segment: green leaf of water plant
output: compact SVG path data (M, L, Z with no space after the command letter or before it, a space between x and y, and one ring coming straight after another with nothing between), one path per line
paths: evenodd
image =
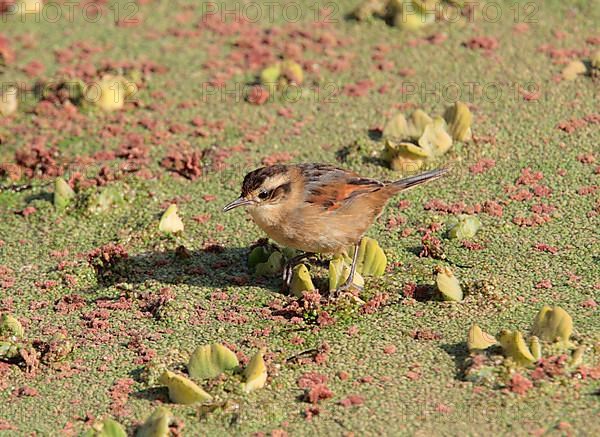
M357 264L356 271L364 276L380 276L384 274L387 263L387 258L381 247L379 245L377 241L368 237L363 237L357 256Z
M267 261L256 265L255 273L260 276L273 276L281 272L284 264L284 259L282 253L278 251L273 251L270 255Z
M414 144L406 142L396 143L391 140L386 140L384 151L382 153L382 159L386 161L392 170L399 171L406 173L412 173L421 168L426 160L430 157L429 153L418 146Z
M302 293L305 291L311 291L315 289L315 287L312 281L308 268L304 264L300 264L295 266L293 270L293 274L290 286L290 291L292 295L298 297L302 297Z
M448 126L448 130L454 140L463 142L468 141L472 138L471 127L473 117L467 105L461 101L457 101L455 104L447 108L444 115L444 118Z
M443 118L436 116L432 121L432 122L426 125L422 134L418 141L419 146L429 154L432 156L437 157L441 156L447 152L452 145L452 139L447 130L447 125Z
M59 177L55 179L53 200L55 208L59 210L66 208L75 197L75 192L68 184L64 179Z
M446 301L463 301L463 293L458 280L454 275L451 269L447 267L441 267L437 269L436 278L436 284L442 298Z
M469 330L467 338L467 344L469 351L480 350L484 350L492 346L497 343L496 339L491 335L483 331L477 324L473 324Z
M84 437L127 437L127 433L121 424L110 418L106 418L101 422L94 424L84 435Z
M0 337L15 337L20 338L24 337L24 329L22 325L19 320L10 314L3 314L0 318Z
M170 410L164 407L157 407L153 412L146 420L142 426L137 429L136 437L169 437L170 434L169 427L174 421L174 417Z
M159 231L167 233L175 233L180 232L184 230L184 225L181 219L178 214L178 209L176 204L171 204L163 214L160 220L159 225Z
M329 264L329 290L332 291L339 289L346 281L350 274L350 267L344 260L340 255L331 260ZM364 287L364 280L360 273L355 272L353 283L359 287Z
M498 334L497 339L501 346L506 357L512 359L517 365L524 366L528 366L534 363L536 359L529 349L520 331L503 330Z
M212 397L191 380L183 376L167 370L161 375L159 382L168 387L169 395L170 400L175 403L188 405L201 402L210 401Z
M187 366L189 375L193 378L200 380L208 379L216 377L225 371L235 369L239 364L237 357L234 352L222 345L217 343L198 347L191 355Z
M565 345L569 343L569 339L573 330L573 322L571 316L564 310L557 306L552 308L548 306L544 306L539 312L536 317L531 331L532 335L538 336L542 341L563 343Z
M452 217L447 221L448 236L453 239L466 240L473 238L482 225L480 220L477 216L462 214L456 217Z
M244 391L248 393L257 389L263 388L266 383L267 377L267 370L264 358L265 349L263 348L251 358L243 373L245 381L243 385Z

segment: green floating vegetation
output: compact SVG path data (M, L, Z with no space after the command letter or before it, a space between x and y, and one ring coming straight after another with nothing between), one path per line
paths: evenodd
M471 126L473 118L472 114L467 105L461 101L457 101L455 104L447 108L444 114L444 118L447 124L449 132L453 140L463 142L472 140L472 135Z
M477 216L462 214L461 215L450 217L447 222L448 236L453 239L466 240L473 238L480 228L481 228L482 224L480 220Z
M420 169L430 156L428 152L416 145L408 142L395 143L393 140L387 139L385 142L385 148L382 154L382 159L387 162L391 169L397 171L414 172Z
M436 282L437 288L443 300L448 301L453 301L457 302L463 300L463 292L458 279L454 275L451 269L447 267L438 267L436 270Z
M569 367L574 368L575 368L581 365L583 361L583 357L585 353L586 349L586 345L580 345L574 350L570 358L568 363Z
M521 332L517 330L512 331L510 330L503 330L498 334L497 339L501 346L505 357L509 358L518 365L523 366L530 366L537 360L534 356L527 345Z
M591 55L590 60L591 72L590 72L592 77L596 77L600 76L600 50L597 50Z
M184 225L182 220L178 214L178 208L176 204L171 204L163 214L160 220L159 225L159 231L167 233L176 233L184 231Z
M430 0L363 0L351 14L358 20L363 21L377 17L393 24L394 26L404 30L412 31L416 31L430 24L435 22L436 3Z
M363 237L358 251L357 260L356 271L362 275L367 276L381 276L384 274L387 263L387 257L377 241L368 237Z
M536 361L540 359L542 356L542 347L539 338L535 336L531 336L529 339L529 348L531 352L531 353Z
M212 400L211 396L191 380L183 376L167 370L159 378L160 383L167 386L170 400L175 403L188 405Z
M396 114L385 124L382 135L385 141L385 146L380 157L394 170L407 172L418 170L426 162L439 158L449 151L455 141L469 141L472 135L471 131L472 115L467 105L462 102L456 102L455 104L447 108L443 117L439 116L430 117L425 111L418 109L413 112L408 119L401 113Z
M128 98L136 94L138 89L135 82L122 76L104 75L95 87L89 87L85 97L87 101L92 103L105 112L111 112L123 109L125 103Z
M214 342L214 344L197 347L191 355L187 366L189 375L193 378L200 380L208 379L216 377L226 371L236 369L239 365L236 354L223 345Z
M561 74L564 80L571 81L576 79L578 75L583 75L588 71L584 63L578 60L573 60L566 65L562 71Z
M55 179L53 201L54 205L57 210L62 210L68 206L75 197L76 195L74 191L68 184L64 179L59 177Z
M93 197L89 204L88 209L90 212L97 213L102 213L107 212L116 207L120 207L125 205L125 199L123 191L115 186L110 186L104 188L100 193Z
M8 116L14 113L18 110L18 105L19 103L17 87L11 86L1 92L0 93L0 116Z
M255 272L258 276L273 276L278 274L282 271L285 261L284 257L282 253L278 251L273 251L269 256L266 262L256 263Z
M91 429L87 430L83 435L83 437L127 437L127 433L123 427L120 423L110 418L107 418L102 421L94 424Z
M243 372L244 380L243 388L246 393L249 393L253 391L264 387L268 376L266 365L264 361L264 357L265 349L263 348L251 358Z
M292 60L284 60L284 61L268 66L261 71L260 78L260 82L264 85L282 87L288 85L300 85L304 80L304 73L300 64Z
M171 411L165 407L157 407L153 412L139 428L136 433L136 437L169 437L170 433L169 429L170 425L174 423L175 418Z
M467 338L467 344L469 351L479 351L487 349L497 343L496 339L491 335L483 331L477 324L473 324L469 330Z
M315 287L312 281L308 268L304 264L300 264L295 266L293 270L292 281L291 279L290 290L291 294L296 297L302 297L303 292L315 290Z
M269 257L272 252L268 247L264 246L258 246L253 248L248 257L248 267L253 269L259 264L268 261Z
M531 334L537 336L543 341L568 345L573 329L573 322L571 316L564 310L557 306L552 308L549 306L544 306L537 315L535 319L531 330Z
M436 116L432 121L426 125L421 136L418 141L418 145L432 157L439 157L445 154L449 150L452 145L452 138L448 132L448 127L445 121L442 117Z
M10 337L23 338L25 333L23 326L17 318L10 314L3 314L0 318L0 337Z
M342 256L338 256L331 260L329 264L329 290L332 291L339 289L346 281L350 275L351 267L347 264ZM353 280L353 284L360 288L364 287L364 279L361 274L356 271Z

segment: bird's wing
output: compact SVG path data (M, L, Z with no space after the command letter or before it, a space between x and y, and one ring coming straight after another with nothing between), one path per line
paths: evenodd
M383 183L374 179L360 177L356 173L329 165L319 164L308 164L299 166L305 183L305 202L320 206L324 209L330 211L336 210L348 204L358 196L381 189L384 185Z

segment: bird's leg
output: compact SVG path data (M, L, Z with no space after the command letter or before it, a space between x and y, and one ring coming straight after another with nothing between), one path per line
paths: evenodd
M308 252L307 253L303 253L294 257L287 261L284 267L283 272L283 282L284 290L289 289L291 282L293 274L293 270L295 266L305 259L311 257L316 254Z
M347 291L353 287L358 288L362 288L353 283L354 278L356 271L356 267L358 259L358 254L362 239L354 246L354 253L351 267L349 276L345 282L337 291Z

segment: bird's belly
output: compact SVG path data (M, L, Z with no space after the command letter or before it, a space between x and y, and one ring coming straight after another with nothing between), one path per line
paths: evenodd
M271 220L272 214L261 214L257 211L251 211L251 215L256 223L269 237L280 245L307 252L318 253L341 253L348 247L356 243L366 229L357 229L355 223L347 223L341 226L338 220L328 220L321 218L316 220L309 217L290 214L285 220Z

